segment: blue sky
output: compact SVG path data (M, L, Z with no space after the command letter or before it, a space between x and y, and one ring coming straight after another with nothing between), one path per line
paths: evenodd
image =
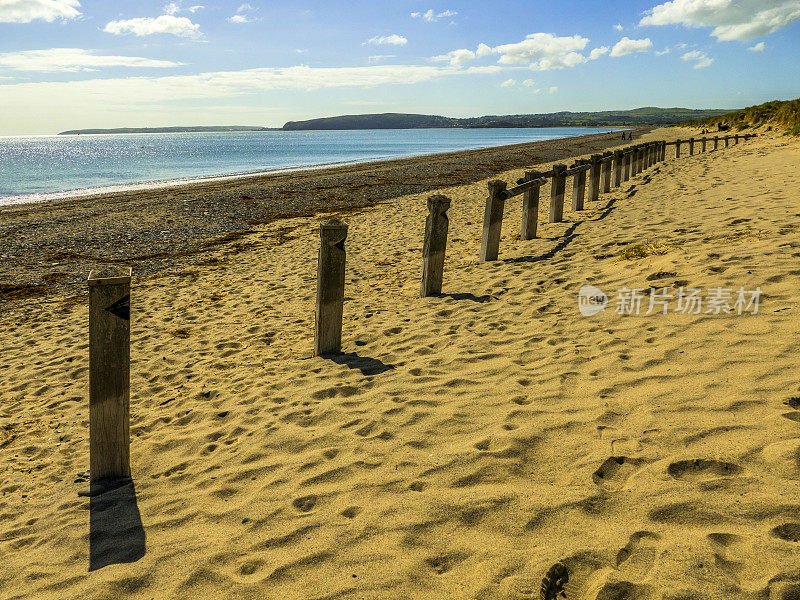
M287 120L371 112L413 112L453 116L634 108L639 106L733 108L800 96L800 0L689 0L617 2L578 0L569 3L513 0L438 1L236 1L0 0L0 135L48 134L71 128L226 124L280 126Z

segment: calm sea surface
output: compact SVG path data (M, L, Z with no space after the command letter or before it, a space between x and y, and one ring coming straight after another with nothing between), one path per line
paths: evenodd
M180 182L209 178L334 164L360 162L569 137L615 130L611 128L501 128L495 129L442 129L331 131L285 131L214 133L83 135L61 136L0 137L0 204L13 204L87 195L108 191L162 187Z

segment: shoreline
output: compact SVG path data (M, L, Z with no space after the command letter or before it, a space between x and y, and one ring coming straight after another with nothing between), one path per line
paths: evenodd
M208 181L158 189L106 193L95 196L34 203L0 206L0 301L37 297L55 293L84 293L85 275L97 264L108 263L132 266L140 278L171 267L202 261L203 254L223 243L236 242L257 226L287 218L325 213L349 213L408 194L422 194L453 186L473 183L516 168L531 168L535 165L594 153L630 143L619 139L616 132L581 136L387 160L265 174L222 181ZM634 130L634 141L654 129L648 127Z
M0 209L5 206L14 206L54 201L90 199L111 194L169 189L199 184L242 180L257 177L321 169L383 163L415 158L424 159L434 159L443 155L482 150L508 148L515 146L552 141L548 139L508 144L483 146L422 154L404 154L395 156L371 158L360 160L269 168L257 170L207 175L194 175L169 179L158 179L45 192L35 192L6 195L0 195ZM612 134L635 129L631 128L616 128L612 131L604 131L572 137ZM596 127L572 126L559 129L602 129ZM120 133L115 135L147 135L147 133ZM63 137L65 134L56 134L48 137ZM109 134L80 134L85 135L111 135ZM451 128L427 128L431 129L453 129ZM308 130L326 132L331 130ZM174 132L183 134L196 132ZM546 129L543 127L531 129Z

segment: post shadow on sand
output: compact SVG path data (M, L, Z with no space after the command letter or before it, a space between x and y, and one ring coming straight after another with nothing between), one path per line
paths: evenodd
M384 363L377 359L360 356L356 353L342 353L340 354L323 354L321 357L346 366L351 369L357 369L361 371L363 375L376 375L395 369L394 365Z
M506 263L530 263L537 262L554 258L556 254L567 247L578 235L573 232L585 221L577 221L570 226L565 232L559 243L549 251L538 256L527 256L505 259L502 261Z
M90 523L90 557L89 572L114 564L135 562L145 555L145 535L136 498L135 485L131 479L112 482L101 482L107 490L89 498Z
M454 300L468 300L479 303L484 303L496 299L496 297L487 294L479 296L469 292L463 292L461 293L448 293L434 294L433 297L446 298L450 298Z

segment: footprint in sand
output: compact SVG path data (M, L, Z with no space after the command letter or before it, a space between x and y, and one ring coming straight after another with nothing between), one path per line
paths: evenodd
M660 536L654 532L646 531L638 531L631 535L627 544L618 552L616 560L618 570L627 580L636 580L643 579L652 568L659 553L659 544Z
M615 487L622 486L644 461L643 459L634 459L624 456L612 456L604 461L598 469L593 473L592 478L595 484L602 486Z
M745 470L737 464L713 459L690 459L671 463L667 469L667 473L674 478L680 480L697 482L726 477L732 477L740 474Z
M742 541L742 537L734 534L726 533L710 533L706 537L714 553L715 563L720 569L735 580L744 567L744 563L732 560L728 557L728 552L729 548Z
M770 532L771 535L779 539L790 542L796 543L800 542L800 523L790 522L773 528Z

